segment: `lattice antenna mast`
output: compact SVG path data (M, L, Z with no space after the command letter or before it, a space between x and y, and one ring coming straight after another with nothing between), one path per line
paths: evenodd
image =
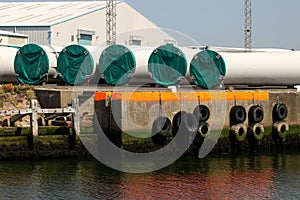
M245 0L245 13L244 30L245 34L244 41L244 46L245 48L250 50L252 47L252 0Z
M117 17L116 8L116 0L106 0L106 43L107 45L111 45L116 44L116 15Z

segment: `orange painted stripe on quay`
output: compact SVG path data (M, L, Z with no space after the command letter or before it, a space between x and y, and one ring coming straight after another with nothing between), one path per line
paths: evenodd
M268 92L260 91L254 91L256 92L250 91L241 91L237 92L226 92L226 100L253 100L264 101L269 100L269 94Z
M111 96L112 100L117 100L137 102L149 101L156 102L160 101L167 102L190 101L201 101L224 100L249 100L264 101L269 100L269 93L262 91L240 91L236 92L226 91L207 91L203 92L179 92L175 93L171 92L95 92L95 101L106 100L107 96Z
M94 99L95 101L99 101L106 100L106 95L107 97L106 92L95 92Z

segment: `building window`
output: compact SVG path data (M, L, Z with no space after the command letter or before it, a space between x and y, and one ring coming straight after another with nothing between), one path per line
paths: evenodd
M78 34L77 36L78 38L78 44L83 45L92 45L93 34L94 36L95 34L95 32L94 31L84 30L79 29L77 30Z
M140 36L130 36L129 43L129 45L134 45L141 46L142 44L142 39L144 39Z
M165 42L164 43L168 45L177 45L177 41L176 40L168 39L163 41Z
M82 45L91 45L92 41L92 35L84 34L80 34L79 40L79 44Z
M141 40L131 40L130 43L130 45L134 45L141 46Z
M74 35L71 35L71 42L74 42Z

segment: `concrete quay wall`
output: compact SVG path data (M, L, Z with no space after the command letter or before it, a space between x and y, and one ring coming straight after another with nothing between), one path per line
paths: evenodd
M290 135L294 135L293 139L299 144L300 110L300 93L294 90L286 90L248 90L226 91L186 91L174 93L165 91L131 92L119 92L103 91L95 93L95 113L100 126L110 139L115 140L115 144L126 144L127 134L135 138L152 138L152 133L153 123L158 117L163 116L167 117L173 125L174 116L181 111L185 111L192 114L198 105L206 105L210 112L210 117L206 122L210 128L208 132L215 130L222 129L222 133L221 137L227 137L231 143L249 143L250 134L255 135L254 142L256 144L264 141L270 144L278 143L283 144ZM262 119L257 123L262 127L259 133L253 134L249 128L253 127L253 122L250 120L253 115L249 109L253 106L258 106L262 108L263 112ZM237 106L245 108L245 121L238 123L234 123L231 114L231 110ZM236 124L243 124L247 129L244 133L234 129ZM281 105L279 113L284 116L278 119L274 114L274 110ZM273 140L268 142L265 140ZM236 136L230 136L235 134Z
M264 116L261 123L265 126L272 126L273 122L272 115L272 111L275 104L282 103L286 105L288 110L287 116L284 120L291 125L300 125L300 93L293 90L289 91L281 91L277 90L273 91L250 91L246 91L228 92L220 92L216 91L212 92L184 92L180 93L164 92L138 92L134 93L128 92L100 92L96 93L96 104L102 102L104 107L103 108L95 106L96 111L100 116L100 113L109 115L112 111L111 117L102 117L106 119L112 118L120 122L120 129L125 132L137 131L151 131L151 127L154 120L161 115L165 115L172 120L175 114L181 110L193 113L198 104L205 105L210 109L210 117L207 123L211 124L213 120L218 120L218 118L224 118L219 120L224 122L224 128L228 128L230 125L230 109L236 105L245 107L247 118L250 107L254 105L258 105L262 107L264 112ZM243 123L248 126L248 119ZM102 96L98 102L97 96ZM109 108L113 109L108 112ZM198 97L200 98L198 102Z

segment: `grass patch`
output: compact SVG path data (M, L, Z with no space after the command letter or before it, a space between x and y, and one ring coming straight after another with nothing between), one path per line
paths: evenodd
M23 144L27 144L28 142L27 136L9 136L5 137L0 137L0 144L3 145L9 146L10 145L14 144L18 145Z
M68 136L60 135L53 135L49 136L37 136L33 137L33 142L34 144L39 143L45 145L50 145L54 143L57 144L61 144L68 140Z
M290 125L289 129L288 134L293 134L300 135L300 125Z

